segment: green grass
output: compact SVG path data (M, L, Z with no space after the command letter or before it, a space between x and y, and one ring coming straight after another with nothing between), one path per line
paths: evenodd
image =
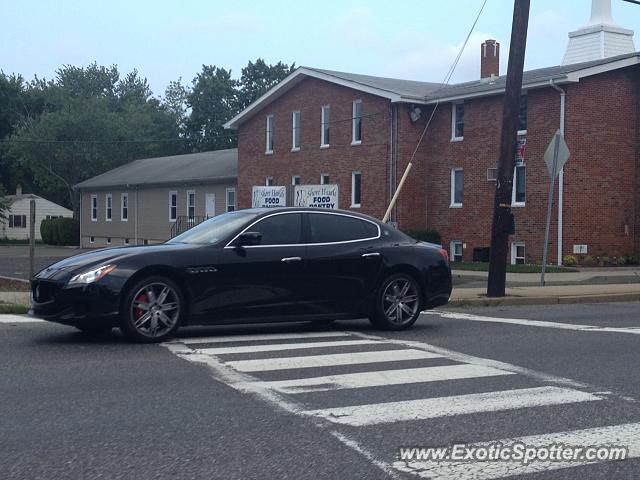
M451 265L452 270L481 271L488 271L489 263L469 262L452 262ZM524 265L507 265L507 273L541 273L541 265L532 265L528 264ZM563 273L578 272L578 270L574 268L551 266L547 266L545 270L546 273Z
M24 314L28 313L29 307L25 305L12 304L0 303L0 314Z

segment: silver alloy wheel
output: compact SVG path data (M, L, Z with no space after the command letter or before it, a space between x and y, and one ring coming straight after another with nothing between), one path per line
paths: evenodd
M130 310L131 326L140 334L149 338L156 338L164 335L173 329L178 321L180 314L180 304L179 297L175 290L170 286L161 282L155 282L146 285L139 289L133 297Z
M419 305L419 296L415 283L405 278L397 278L390 282L386 287L383 293L382 302L382 310L388 322L395 325L403 325L411 321L418 311Z

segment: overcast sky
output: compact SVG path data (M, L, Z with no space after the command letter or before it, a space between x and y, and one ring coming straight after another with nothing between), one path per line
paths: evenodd
M319 0L313 1L297 0L180 0L102 0L38 0L0 0L0 69L6 73L20 73L30 79L34 74L51 78L62 64L84 66L94 61L104 65L118 64L122 74L136 68L148 78L155 95L162 94L169 81L181 78L188 84L204 63L231 68L235 77L248 61L261 57L270 63L283 62L358 73L437 82L442 81L480 8L483 0ZM567 43L567 33L585 24L590 16L591 0L532 0L526 69L556 65L561 62ZM486 38L495 38L506 46L509 38L513 4L512 0L489 0L454 77L454 82L479 78L479 46ZM640 31L640 7L617 0L613 0L614 19L622 26ZM507 48L503 48L501 70L506 71ZM637 34L636 49L640 47Z

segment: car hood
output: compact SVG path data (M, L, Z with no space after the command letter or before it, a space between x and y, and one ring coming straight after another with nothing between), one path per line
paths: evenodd
M83 271L95 266L95 267L112 262L116 262L135 255L189 248L193 246L182 244L159 244L157 245L139 246L107 248L79 254L65 259L51 265L40 271L35 277L39 279L55 279L59 277L64 273L68 274L76 271Z

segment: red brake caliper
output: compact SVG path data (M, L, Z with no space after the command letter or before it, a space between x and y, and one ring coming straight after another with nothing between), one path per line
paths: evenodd
M146 293L143 293L136 298L135 301L139 303L148 303L148 298ZM136 308L134 312L136 319L138 319L143 316L145 312L144 310L140 308Z

